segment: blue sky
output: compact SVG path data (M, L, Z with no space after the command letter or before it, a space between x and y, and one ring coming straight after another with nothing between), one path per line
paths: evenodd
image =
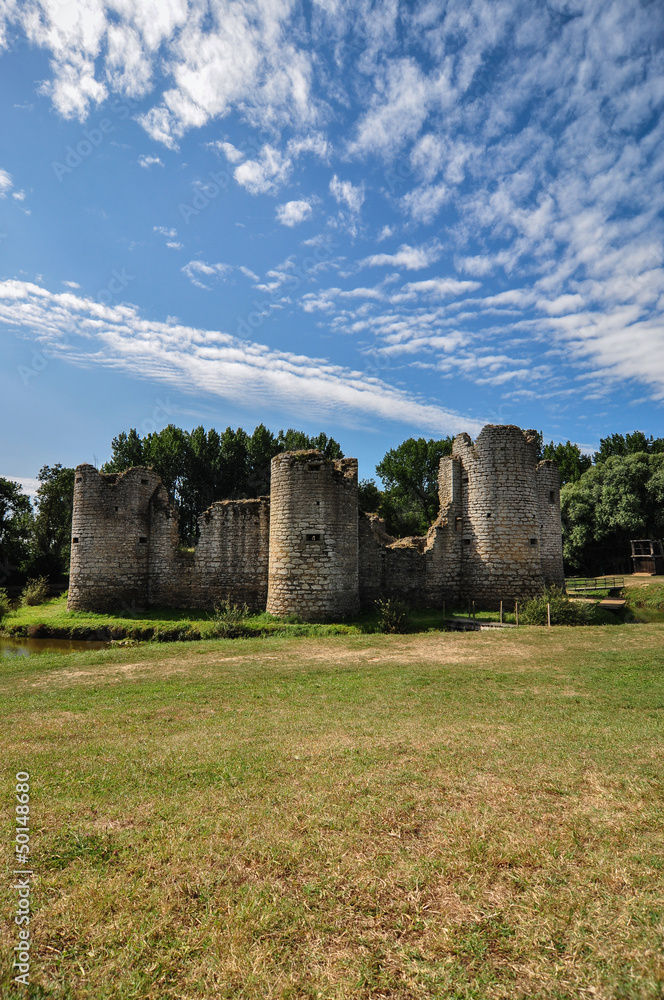
M0 6L0 328L3 423L0 475L28 482L43 464L106 461L113 435L134 426L143 434L167 425L321 430L336 437L367 478L386 450L408 437L475 433L486 423L516 423L592 451L606 433L638 429L663 436L664 362L664 10L658 0L572 0L541 5L515 0L369 3L364 0L112 0L5 0Z

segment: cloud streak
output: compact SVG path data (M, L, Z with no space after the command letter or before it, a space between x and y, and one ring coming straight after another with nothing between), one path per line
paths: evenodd
M137 308L127 304L110 307L71 293L52 293L38 285L19 281L0 282L0 323L39 343L44 354L84 368L103 366L138 378L154 380L194 394L206 393L245 406L269 403L301 416L304 407L315 415L333 414L349 422L367 419L402 422L431 433L444 434L479 430L480 423L420 399L383 381L318 358L273 349L258 343L242 340L221 331L200 329L173 322L156 322L144 319Z

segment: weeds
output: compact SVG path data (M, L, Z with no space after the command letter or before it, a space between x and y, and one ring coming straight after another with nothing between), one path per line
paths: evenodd
M22 592L21 597L22 605L33 606L41 604L46 601L49 595L49 586L47 578L44 575L37 578L28 579Z
M409 629L409 615L407 606L402 602L393 598L386 598L375 601L375 607L378 614L378 631L383 633L394 634L406 633Z
M246 603L240 605L227 600L215 605L210 634L218 638L237 638L247 634L246 620L249 616L249 610Z

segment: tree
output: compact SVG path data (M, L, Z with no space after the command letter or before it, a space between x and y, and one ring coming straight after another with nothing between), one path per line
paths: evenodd
M0 477L0 586L9 580L11 575L22 568L29 556L29 543L33 522L33 512L30 498L24 493L19 483Z
M359 482L358 489L358 506L360 511L364 513L376 513L380 512L382 502L384 494L379 489L373 479L364 479Z
M582 453L578 445L572 444L569 440L564 444L560 443L555 446L553 442L543 447L541 455L543 459L552 460L557 464L560 472L561 486L567 483L578 481L584 473L591 467L592 461L591 456Z
M280 451L318 448L329 458L344 457L339 444L322 433L313 438L293 429L279 431L277 437L260 424L251 437L241 428L235 430L229 426L221 435L214 429L206 431L201 425L190 432L170 424L165 428L142 439L134 428L113 438L111 459L102 468L102 473L121 472L137 464L153 468L160 477L177 511L181 539L188 545L195 541L198 531L198 517L213 503L221 500L256 497L269 493L271 459Z
M591 575L610 572L623 572L630 568L630 539L642 537L661 537L664 527L664 454L637 453L610 456L604 461L594 465L576 482L567 484L561 492L561 511L563 526L563 546L565 562L568 567Z
M393 534L424 534L437 515L439 507L437 491L439 461L443 457L452 453L452 437L440 440L419 438L409 438L396 448L388 451L375 470L386 486L381 505L381 516L385 517L388 529Z
M40 483L35 500L37 510L34 520L29 559L27 569L31 576L45 576L52 580L57 580L68 572L70 557L72 516L75 470L58 464L51 467L47 465L42 467L37 476Z
M622 456L640 453L653 454L659 454L664 452L664 438L647 437L643 431L634 431L633 433L624 435L617 433L612 434L605 438L600 439L600 447L593 457L594 464L601 463L614 456Z

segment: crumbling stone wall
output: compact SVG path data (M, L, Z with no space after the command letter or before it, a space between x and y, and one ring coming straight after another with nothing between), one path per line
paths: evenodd
M317 449L281 453L273 458L271 468L271 505L267 611L275 615L296 614L306 620L342 617L354 614L359 610L358 567L358 465L356 459L327 460Z
M77 467L75 481L69 609L107 610L153 605L210 608L223 599L281 615L295 613L307 620L347 617L384 596L398 597L414 607L432 607L474 600L478 607L527 598L552 583L564 586L559 475L553 462L537 463L536 433L513 426L486 426L474 443L466 433L455 437L451 456L441 459L439 473L440 514L425 537L391 539L377 515L358 515L356 459L328 460L317 450L283 453L272 461L271 498L217 502L201 515L199 543L192 552L179 546L177 519L162 482L151 469L134 468L117 475L101 475L89 464Z
M154 497L152 502L148 600L151 605L208 608L225 601L247 605L251 610L264 610L267 598L269 529L270 509L269 498L216 502L199 517L199 542L193 550L184 550L179 546L177 522L164 488L162 493Z
M76 469L68 609L73 610L132 610L149 606L210 608L223 599L246 604L253 609L264 609L266 603L269 535L269 498L214 503L199 519L200 537L195 550L183 550L179 543L177 518L161 480L152 470L135 467L122 474L101 475L89 464Z
M511 425L497 426L486 425L474 443L466 433L455 437L451 455L441 459L439 470L440 513L426 537L396 540L385 534L384 525L373 515L360 525L360 592L363 605L369 605L380 596L395 596L414 606L437 607L474 601L477 607L495 607L500 600L508 603L538 594L551 582L564 587L559 474L553 462L537 463L537 434Z

